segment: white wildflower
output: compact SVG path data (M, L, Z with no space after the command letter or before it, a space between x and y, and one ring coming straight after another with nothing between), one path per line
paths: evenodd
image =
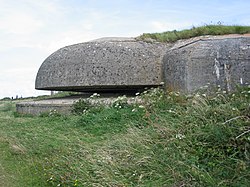
M137 106L140 108L146 108L142 105Z
M100 97L100 94L96 93L94 93L89 97L91 98L95 98Z
M175 96L179 96L181 94L179 92L175 92L174 94Z
M172 113L176 114L176 112L170 109L171 110L166 110L170 113Z
M185 135L181 134L176 134L176 136L174 136L178 139L182 139L185 138Z

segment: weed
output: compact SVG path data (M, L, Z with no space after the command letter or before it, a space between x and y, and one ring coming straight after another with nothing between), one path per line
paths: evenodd
M75 104L73 104L71 112L74 114L80 115L85 113L90 109L92 105L91 104L88 100L84 99L80 99L77 101L73 103Z
M233 26L217 24L219 25L208 25L197 27L193 27L190 29L183 30L179 31L174 30L161 33L155 33L149 34L151 33L145 33L142 35L138 37L138 39L143 40L153 39L154 40L160 42L174 42L181 39L188 39L194 37L208 35L216 35L235 34L243 34L250 33L250 26L245 26L231 25Z
M113 107L121 109L122 108L124 108L128 106L129 104L128 105L128 100L126 96L125 95L121 96L118 96L117 99L116 98L112 105Z
M61 114L56 110L54 109L55 110L51 110L48 112L44 112L39 115L39 117L60 117L63 115Z

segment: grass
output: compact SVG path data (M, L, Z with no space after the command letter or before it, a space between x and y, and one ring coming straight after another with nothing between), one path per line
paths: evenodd
M41 100L55 98L65 97L70 96L77 95L80 93L78 92L63 91L60 91L52 95L44 95L33 98L33 99L37 100Z
M231 25L233 26L225 25L204 25L206 26L194 27L190 28L192 29L187 29L179 31L174 30L161 33L145 33L138 37L138 39L148 41L146 40L153 39L154 41L163 42L174 42L180 39L188 39L194 37L208 35L217 35L236 34L243 34L250 33L250 26L245 26Z
M55 98L65 97L69 96L78 95L80 94L80 92L76 92L64 91L60 91L52 95L43 95L35 97L31 96L33 97L18 98L14 98L12 99L9 97L7 97L0 99L0 102L15 101L15 102L29 100L41 100Z
M190 96L184 96L177 93L163 94L161 90L154 89L138 97L144 98L143 103L131 105L121 102L109 107L98 106L90 108L81 115L62 116L28 117L15 115L13 104L9 101L1 101L0 106L0 186L14 187L19 186L140 186L248 186L250 182L250 135L249 131L250 125L249 121L250 107L250 89L248 88L232 94L218 93L212 96L207 96L203 94L197 94Z

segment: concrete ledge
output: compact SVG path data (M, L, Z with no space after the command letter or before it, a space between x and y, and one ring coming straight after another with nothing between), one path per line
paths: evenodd
M16 111L21 114L39 115L43 113L47 113L55 111L61 114L65 114L66 115L71 114L72 105L77 101L80 99L84 99L89 101L91 105L95 105L100 104L105 106L112 105L118 97L119 96L127 95L127 101L129 104L134 103L138 103L142 102L140 98L135 97L135 93L133 92L123 92L121 93L102 93L100 97L98 98L90 98L91 94L85 93L87 94L83 94L72 96L57 98L46 99L37 101L31 101L21 102L16 104Z
M73 103L79 99L73 99L51 99L38 101L34 101L22 102L16 104L16 111L21 114L39 115L43 113L48 113L52 111L55 111L61 114L70 114Z

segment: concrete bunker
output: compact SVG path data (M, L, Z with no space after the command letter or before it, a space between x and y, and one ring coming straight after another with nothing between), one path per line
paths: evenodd
M35 88L41 90L75 91L88 92L131 90L140 89L146 87L150 87L159 86L163 80L162 67L162 59L166 50L165 44L155 43L148 43L141 41L137 41L132 38L106 38L92 41L64 47L49 56L42 64L37 74Z
M138 90L148 87L156 87L162 85L163 81L167 91L179 91L183 93L192 93L205 86L212 90L218 86L227 91L233 91L237 85L249 85L250 81L250 37L246 35L227 35L225 36L205 36L178 41L174 44L150 43L141 41L137 41L133 38L106 38L64 47L49 56L42 64L37 74L35 86L36 89L45 90L88 92L126 92ZM48 101L41 101L17 104L17 112L36 115L53 110L63 113L68 113L73 103L73 100L52 100Z
M166 90L173 91L178 91L188 93L194 92L202 88L207 87L208 90L214 91L217 86L224 90L229 92L234 91L237 85L247 86L250 82L250 37L242 35L228 35L224 36L217 36L199 37L187 40L183 42L177 43L170 49L169 49L164 57L164 81Z

